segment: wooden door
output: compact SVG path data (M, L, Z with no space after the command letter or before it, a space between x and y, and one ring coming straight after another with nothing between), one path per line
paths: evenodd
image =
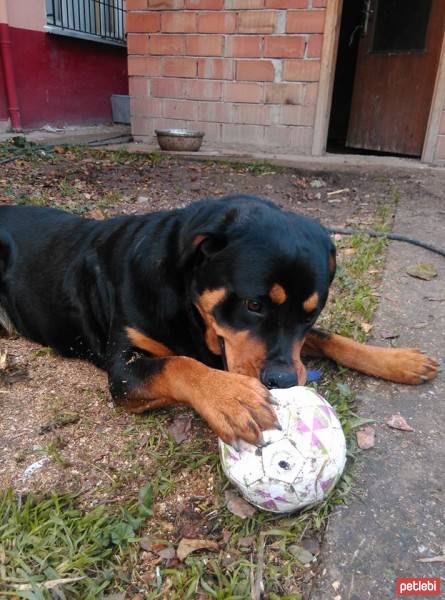
M417 156L421 155L425 136L444 31L445 0L365 0L363 35L359 48L346 146Z

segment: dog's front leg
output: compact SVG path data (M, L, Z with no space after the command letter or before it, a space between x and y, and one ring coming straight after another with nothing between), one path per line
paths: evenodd
M436 361L419 350L414 348L390 348L374 346L358 343L351 339L319 330L313 329L306 337L302 352L309 356L327 357L342 365L369 375L399 383L412 384L418 384L433 379L437 372L438 365Z
M196 360L185 356L176 356L157 358L151 358L130 352L121 352L118 359L113 360L109 367L110 390L116 401L130 412L139 413L152 409L180 403L193 407L207 422L212 430L226 442L231 443L240 438L252 443L257 443L261 437L261 431L272 428L277 422L276 416L269 402L269 392L257 379L246 376L210 368Z

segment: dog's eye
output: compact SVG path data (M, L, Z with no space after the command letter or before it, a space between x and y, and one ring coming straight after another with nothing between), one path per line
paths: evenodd
M262 304L260 301L251 299L245 299L245 304L247 308L250 312L256 313L260 313L262 309Z

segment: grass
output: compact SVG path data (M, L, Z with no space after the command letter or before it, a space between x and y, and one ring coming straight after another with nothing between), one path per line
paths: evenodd
M9 491L0 494L0 596L39 600L53 597L90 599L103 597L111 591L125 591L131 595L143 588L146 600L162 598L173 600L216 598L222 600L251 599L253 582L258 579L258 566L262 566L266 597L270 600L299 600L315 574L314 567L301 565L291 547L311 537L321 540L330 511L346 500L354 485L349 467L334 491L320 505L291 516L275 516L261 511L244 520L230 513L226 507L224 493L228 484L222 472L214 445L209 445L210 435L195 435L185 444L177 444L168 433L166 425L171 413L161 412L137 417L124 432L127 440L121 454L128 466L107 477L104 484L110 495L120 490L126 498L124 505L105 504L89 510L82 508L82 496L53 495L45 498L30 495L22 498ZM363 342L378 302L378 291L386 244L385 240L356 235L338 240L338 272L321 325ZM218 540L220 553L190 554L183 563L167 564L161 561L142 566L138 535L150 536L174 545L179 541L175 521L170 521L171 529L164 529L165 518L159 516L160 505L176 507L180 496L189 498L202 481L213 483L198 509L207 526L207 537ZM335 408L347 437L348 454L352 462L357 453L354 431L365 422L355 413L354 378L347 370L320 361L316 366L323 372L318 390ZM113 153L101 150L89 151L95 160L114 161L121 164L133 164L142 160L154 163L169 159L163 155L137 156L123 149ZM61 179L58 192L67 200L69 209L83 212L85 202L71 181ZM377 211L373 227L386 232L399 193L395 187L389 195L389 201ZM227 167L241 173L282 173L283 169L263 163L242 164L228 162ZM43 449L61 469L67 464L56 436ZM144 470L139 466L140 436L143 432L148 434L143 450L150 458L150 466ZM111 191L94 204L104 209L120 200L120 193ZM52 205L53 199L44 194L18 199L23 203ZM63 578L79 578L50 591L43 586L44 582ZM124 491L134 489L134 481L151 481L138 497ZM45 360L49 349L39 349L34 354L35 359ZM85 157L85 150L69 148L74 156ZM246 538L253 538L247 547L241 543ZM150 569L149 578L143 577L143 570Z
M116 510L100 505L85 513L76 507L76 496L55 494L45 499L40 499L30 494L23 499L9 491L3 493L0 498L0 598L10 597L34 600L46 600L54 597L49 590L54 584L58 597L63 599L76 598L91 600L101 597L106 590L124 589L129 584L128 575L123 567L129 545L137 539L137 533L146 518L151 515L152 494L150 487L141 491L138 502ZM55 585L61 579L66 581Z

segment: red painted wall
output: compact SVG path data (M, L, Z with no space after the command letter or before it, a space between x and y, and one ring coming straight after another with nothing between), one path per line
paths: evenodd
M128 94L128 85L126 48L17 28L10 28L15 73L23 128L39 127L47 123L58 126L70 124L85 124L111 121L111 111L110 98L111 94Z
M0 61L0 121L8 120L9 116L7 105L6 91L1 60Z

